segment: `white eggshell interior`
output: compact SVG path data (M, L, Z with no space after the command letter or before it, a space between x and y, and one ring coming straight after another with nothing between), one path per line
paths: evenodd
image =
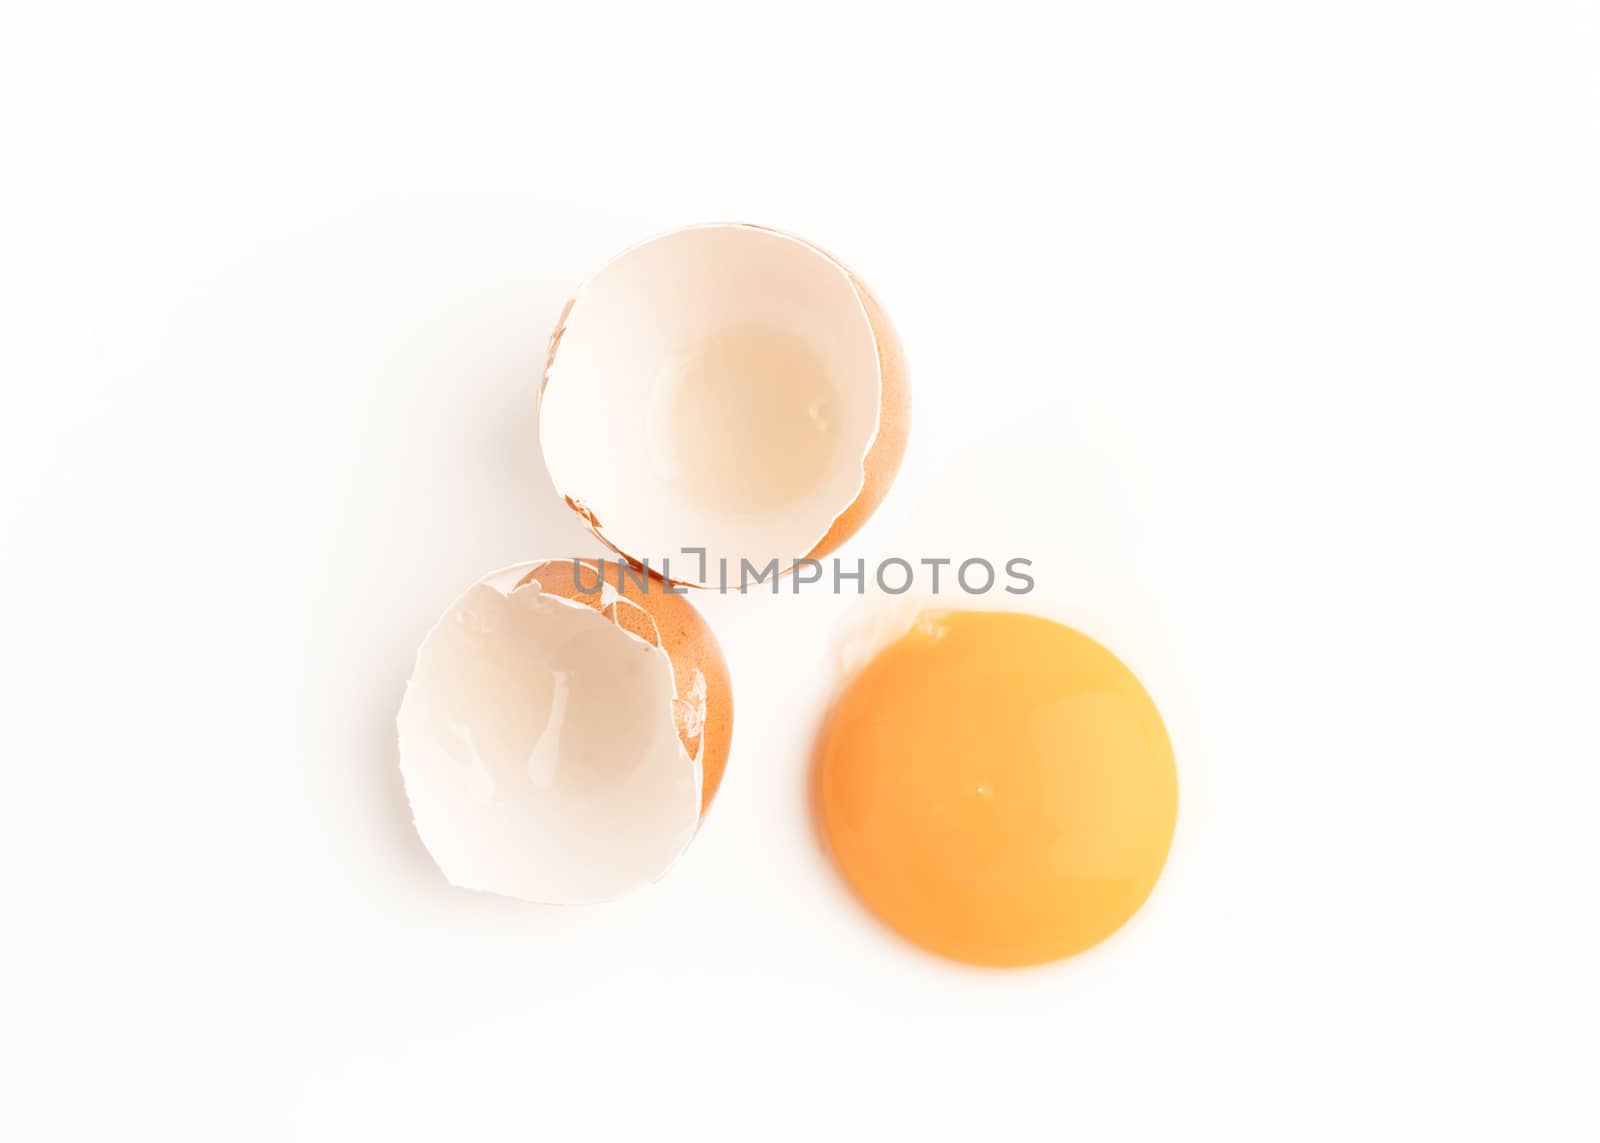
M588 509L611 544L658 569L661 557L671 558L674 579L696 579L697 566L677 555L683 547L705 547L710 562L726 557L736 572L742 558L761 566L776 557L783 567L809 552L862 490L864 459L877 433L881 386L876 338L849 273L821 251L793 237L743 225L715 225L678 231L636 247L601 270L577 295L554 352L541 409L541 446L556 488Z
M456 885L544 903L576 904L607 900L660 876L693 838L700 811L700 765L683 750L673 723L674 677L668 656L588 606L540 593L537 583L514 587L532 563L496 573L469 589L426 636L399 714L400 755L405 786L420 837L447 878Z

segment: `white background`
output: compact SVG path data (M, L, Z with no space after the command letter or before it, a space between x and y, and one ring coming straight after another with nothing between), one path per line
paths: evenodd
M1373 3L595 4L7 4L0 25L4 789L0 1135L31 1139L592 1139L1573 1140L1597 1137L1595 938L1596 383L1600 381L1600 18L1587 3ZM676 224L733 217L789 228L837 252L878 291L908 346L916 410L909 454L892 496L843 556L1028 555L1040 581L1031 605L1081 625L1129 661L1161 704L1177 745L1183 801L1171 864L1145 911L1103 947L1038 971L983 973L932 959L887 933L845 892L817 843L803 793L848 598L709 598L739 701L730 773L699 841L663 882L612 908L547 911L448 888L410 830L391 733L411 654L436 613L482 572L521 559L597 551L557 506L536 449L533 391L548 331L571 288L618 249Z

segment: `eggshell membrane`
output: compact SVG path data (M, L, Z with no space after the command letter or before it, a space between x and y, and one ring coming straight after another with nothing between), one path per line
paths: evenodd
M672 664L675 684L680 700L694 691L696 671L704 682L703 710L697 735L692 721L679 720L678 730L681 742L691 757L699 753L702 770L702 814L710 807L723 778L732 741L733 709L731 680L724 656L711 628L684 595L668 592L668 585L652 572L645 590L638 589L633 578L624 578L624 592L616 592L617 566L610 562L602 569L595 561L578 561L585 582L580 586L574 577L575 561L567 559L546 561L533 566L519 579L520 585L536 580L545 593L589 606L645 641L660 646ZM591 589L604 571L606 588L598 592Z
M397 720L402 775L418 833L448 880L457 885L542 903L575 904L608 900L662 875L694 837L702 807L701 767L679 737L677 677L665 650L581 603L546 592L527 578L528 563L487 575L455 601L423 641Z
M805 542L805 558L819 558L833 551L860 528L886 496L903 458L910 426L909 384L903 349L879 301L853 272L820 247L772 228L742 223L723 223L675 231L637 247L604 268L565 307L550 340L546 368L541 383L541 439L553 479L569 506L607 547L635 564L652 561L659 571L661 556L676 557L681 546L706 546L693 531L674 536L675 545L657 544L658 551L631 550L623 528L609 527L600 517L606 510L584 499L580 489L563 487L562 472L572 466L558 454L567 446L561 437L547 434L551 410L546 401L570 318L592 282L632 254L656 243L694 232L711 231L770 235L809 253L836 273L852 294L863 326L877 390L870 433L860 440L859 464L849 472L849 491L830 497L826 515L818 518L820 533ZM684 571L698 569L693 557L673 560L671 583L708 586ZM728 555L748 555L762 563L781 551L750 551L740 543L740 551ZM843 476L846 457L832 467ZM730 560L737 582L738 562ZM565 407L571 409L578 398L574 395ZM713 551L710 562L714 566L718 553Z

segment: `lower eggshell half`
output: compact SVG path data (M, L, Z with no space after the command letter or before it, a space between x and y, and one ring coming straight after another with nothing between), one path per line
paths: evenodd
M613 899L662 876L693 838L724 773L731 736L731 688L721 650L693 607L659 581L598 589L600 566L568 560L518 564L483 577L453 603L423 641L398 717L400 765L417 832L448 881L456 885L545 904L587 904Z
M615 559L603 562L566 559L531 564L518 580L518 585L537 580L544 592L591 606L646 641L661 646L671 662L680 703L679 736L691 757L699 755L702 767L702 814L709 808L722 781L732 740L733 712L731 680L721 648L708 624L682 594L673 593L659 577L650 574L642 589L631 572L621 575L622 591L617 590L620 566ZM694 694L698 679L703 681L703 700ZM703 716L693 713L703 702ZM582 583L577 582L574 571L581 571Z

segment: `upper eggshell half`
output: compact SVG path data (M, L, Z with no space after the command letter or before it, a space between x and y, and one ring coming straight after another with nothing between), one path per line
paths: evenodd
M825 556L861 527L887 493L903 456L909 428L910 399L903 351L880 303L854 274L821 248L779 231L746 224L713 224L673 232L629 250L590 279L568 305L553 335L541 391L540 434L544 457L557 489L589 528L614 552L696 587L723 581L718 558L726 558L738 583L742 557L761 568L775 558L786 572L795 558ZM707 549L704 562L681 552L685 548Z

